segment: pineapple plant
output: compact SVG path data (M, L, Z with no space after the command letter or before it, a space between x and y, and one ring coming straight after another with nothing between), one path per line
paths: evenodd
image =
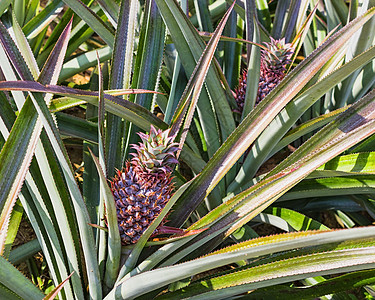
M286 70L287 65L291 63L291 58L294 53L294 48L292 44L285 42L285 38L279 39L274 39L271 37L269 43L264 43L266 47L265 49L261 49L261 56L260 75L257 94L256 105L285 77L287 69ZM246 94L247 77L247 73L245 70L240 78L238 86L235 91L235 99L238 107L237 112L242 113Z
M142 234L159 214L170 198L173 190L172 175L172 165L178 163L176 157L176 153L178 149L177 144L173 142L175 136L169 136L170 129L163 131L157 130L152 125L149 134L138 133L142 141L137 145L132 145L137 153L132 153L133 157L120 172L120 169L111 182L111 187L116 205L119 230L122 244L133 244L137 242Z
M290 2L288 9L283 1L271 1L269 8L259 10L239 1L235 13L228 10L227 1L188 1L182 8L176 0L116 1L110 6L97 6L97 1L91 1L63 0L69 7L52 31L43 30L45 14L38 14L30 22L31 10L39 11L39 7L27 5L27 14L14 4L15 19L7 1L0 1L0 14L9 6L0 21L0 213L0 295L0 299L53 299L57 294L59 299L276 299L313 299L327 295L334 297L363 287L357 299L364 299L374 290L375 236L373 197L374 173L375 96L373 60L375 56L373 29L375 12L369 1L349 7L348 1L336 1L334 6L319 2L317 18L313 1ZM305 57L277 86L267 85L273 91L252 110L245 105L241 124L232 110L235 101L231 93L238 81L241 57L247 54L237 38L260 25L247 17L256 14L262 25L260 38L266 36L293 41L294 51ZM43 253L55 288L49 295L24 277L12 264L28 259L36 250ZM259 178L255 174L264 160L290 143L305 136L328 124L268 173ZM13 208L18 198L38 238L16 249L12 247L21 212ZM78 184L65 146L77 145L80 140L83 145L83 180ZM192 179L178 178L179 187L173 188L172 165L177 159L193 173ZM283 68L281 60L270 63L277 55L270 50L255 59L265 72L276 66ZM325 226L321 211L331 212L348 229L334 230ZM85 71L88 66L94 67L89 84L79 85L67 81L71 76ZM185 234L149 241L149 237L171 229L164 225L167 214L169 225L182 230ZM123 163L135 135L136 127L150 133L140 135L142 143L134 146L136 153ZM73 118L61 112L74 105L86 111L85 118ZM287 232L272 236L258 230L262 222ZM247 90L256 98L259 82L249 72ZM223 13L223 18L212 35L197 32L217 23ZM164 121L151 113L156 104L163 111ZM53 1L49 4L52 11L58 11L62 1ZM285 69L271 74L276 81L285 75ZM173 140L173 132L177 132L179 151ZM216 51L220 40L223 44L223 51ZM106 174L115 177L109 185ZM249 155L243 160L244 153L250 147ZM96 47L99 57L92 55ZM332 114L322 115L333 108ZM309 119L318 114L320 119ZM45 62L42 72L38 68Z

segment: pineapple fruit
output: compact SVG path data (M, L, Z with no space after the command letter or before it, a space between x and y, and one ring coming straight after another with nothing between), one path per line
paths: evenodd
M118 223L122 244L132 244L137 242L143 233L166 205L172 194L173 189L172 178L172 165L178 162L176 158L176 153L178 149L177 144L173 142L175 136L169 136L170 129L165 131L157 130L152 126L149 134L138 133L142 141L139 145L132 145L137 153L132 153L133 157L130 161L127 161L123 170L117 172L111 183L111 189L116 203Z
M286 66L291 63L291 58L294 52L293 44L285 43L285 39L276 40L271 37L270 43L264 43L267 49L261 49L261 56L260 77L258 87L258 92L256 102L256 106L285 76ZM247 72L245 71L242 75L239 81L239 84L235 91L235 97L238 107L237 112L242 113L246 94Z

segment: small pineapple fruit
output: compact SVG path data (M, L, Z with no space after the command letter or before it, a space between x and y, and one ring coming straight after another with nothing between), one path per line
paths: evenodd
M291 62L291 58L294 52L293 44L286 43L284 38L280 40L276 40L271 37L270 43L265 43L267 50L261 48L261 56L260 77L258 87L258 92L256 101L256 105L285 77L286 67ZM247 72L245 71L239 80L239 84L235 92L235 97L238 108L237 112L242 113L245 99L246 92Z
M111 189L116 203L118 223L122 244L132 244L137 242L142 234L160 213L167 203L171 196L173 190L171 165L177 163L176 154L178 144L173 142L175 136L169 137L169 129L165 131L157 130L152 126L149 134L137 133L143 141L137 145L132 145L136 152L132 154L133 158L127 162L122 171L118 171L111 183Z

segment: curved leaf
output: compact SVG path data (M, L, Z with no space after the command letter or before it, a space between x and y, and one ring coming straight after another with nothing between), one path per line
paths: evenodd
M99 174L101 187L103 190L103 194L106 211L106 219L108 223L108 257L106 265L106 271L104 280L107 287L111 287L114 283L116 279L120 264L121 248L121 241L119 232L118 227L116 210L115 203L112 193L107 183L107 180L98 159L94 155L89 148L88 148L95 163L97 170Z
M280 198L281 201L302 198L304 199L310 197L318 197L346 195L365 194L371 193L375 193L375 180L374 175L350 175L342 177L335 177L311 179L306 179L297 185L286 194Z
M88 24L107 44L109 46L113 49L114 41L114 35L113 30L88 7L82 2L78 0L63 0L68 6Z
M255 185L234 197L209 213L194 224L189 229L201 228L211 224L210 228L199 235L178 253L168 259L164 264L172 264L178 261L198 248L204 252L209 251L241 226L245 224L280 197L315 169L351 146L375 132L375 105L373 101L375 94L375 90L346 111L336 120L324 128L274 169L262 180Z
M120 99L111 95L105 94L106 106L107 111L123 117L136 124L143 129L148 130L151 124L163 129L164 129L168 126L164 122L151 113L146 109L138 105L122 99ZM26 81L8 81L6 82L0 82L0 90L17 90L38 92L47 93L52 93L65 96L69 96L76 99L84 100L94 105L98 105L98 93L89 91L75 89L63 86L50 85L44 86L36 82ZM155 93L157 92L134 90L125 90L122 94L141 93Z
M0 255L0 283L4 284L7 287L22 298L25 299L30 299L41 300L44 296L43 292L38 289L34 284L4 258Z
M219 145L219 141L226 138L233 130L235 126L231 110L229 106L227 98L233 97L228 92L223 89L221 82L221 78L218 73L221 72L216 63L215 67L210 69L207 74L206 83L212 103L204 89L198 104L198 112L201 116L202 126L205 133L205 139L208 144L210 156L214 153ZM174 42L180 58L188 77L192 74L195 67L204 49L204 42L181 9L175 0L156 0L157 4ZM222 133L222 137L218 136L215 117L211 107L212 104L214 106L220 128Z
M277 296L280 300L297 299L311 299L330 294L340 293L362 287L365 285L374 284L375 280L375 270L366 270L362 271L354 272L329 279L311 286L305 286L304 288L283 286L266 288L259 289L247 296L247 299L258 299L261 297L266 297L269 299L275 299Z
M247 292L251 290L284 283L315 276L327 275L373 268L375 265L375 247L367 247L365 248L351 249L332 251L291 258L243 270L230 274L201 281L181 290L159 297L158 299L207 299L224 299Z
M249 259L253 257L257 257L271 253L297 248L312 246L322 245L326 243L337 243L348 240L370 237L374 233L375 227L370 227L366 228L360 228L327 232L319 232L291 233L256 239L226 248L204 257L177 265L164 268L157 269L126 278L119 282L116 295L120 295L124 298L128 298L139 296L170 283L202 272L245 259ZM375 248L371 250L371 255L375 256ZM106 299L110 299L115 294L109 294ZM147 283L147 286L141 283Z
M284 230L289 231L294 230L298 231L315 230L329 230L328 227L300 213L290 209L279 207L273 207L265 210L265 211L254 218L253 221L260 221L265 222L278 227ZM287 228L282 228L276 225L272 221L268 222L272 217L276 217L279 219L275 221L278 222L284 221Z
M73 274L72 272L64 281L63 281L56 287L47 295L42 299L45 300L51 300L55 299L60 291L68 281Z
M247 157L242 166L236 178L227 189L230 193L246 187L248 183L247 178L252 178L263 162L273 153L273 148L279 149L280 144L276 144L284 135L296 122L301 115L320 97L335 85L348 76L352 72L375 57L375 47L373 47L355 58L351 61L324 77L308 89L304 91L299 95L289 104L279 114L260 135L249 152ZM257 150L262 148L262 151Z
M336 52L351 37L352 33L358 29L369 19L374 15L375 9L371 9L368 13L357 19L345 27L339 32L333 36L301 63L273 90L266 97L243 121L236 129L222 146L215 154L177 203L175 210L171 215L171 224L174 226L180 226L187 218L191 213L219 182L257 137L267 126L272 120L284 107L306 84Z

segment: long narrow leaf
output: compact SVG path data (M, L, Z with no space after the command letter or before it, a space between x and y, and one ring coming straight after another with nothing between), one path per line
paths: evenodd
M77 217L78 225L82 240L83 248L86 249L85 253L85 259L87 271L87 275L91 286L90 293L92 298L97 299L101 299L101 286L99 282L100 279L98 267L96 259L96 251L93 234L92 230L89 225L90 221L86 207L83 199L77 184L75 181L71 167L68 162L69 161L68 156L60 138L52 118L46 105L44 102L40 102L30 94L30 96L41 119L44 127L57 155L63 171L73 202Z
M262 287L280 284L310 277L354 271L373 268L375 265L375 251L374 247L368 247L366 248L361 248L330 251L292 258L251 268L214 278L201 281L181 291L160 297L160 299L200 299L204 300L213 299L226 299L231 296L238 295L251 290ZM315 268L318 264L320 269Z
M71 26L70 21L55 46L50 56L46 62L40 75L35 62L30 54L26 64L20 59L17 58L20 54L16 51L10 39L7 48L8 54L11 58L13 63L20 72L21 77L28 77L29 75L27 66L31 69L32 73L38 75L39 82L47 84L57 82L58 75L62 65L64 56L68 42ZM18 128L25 136L23 143L28 144L35 145L36 149L35 154L39 165L49 165L46 153L38 139L41 129L41 124L38 120L29 98L22 107L23 103L17 103L18 106L22 108L21 113L15 123L20 119L26 119L33 120L22 129ZM77 240L74 242L69 226L64 226L62 231L67 230L64 232L65 240L65 245L69 259L69 266L75 273L72 279L73 285L77 291L77 295L83 296L80 275L79 264L77 258L76 250ZM58 212L63 208L62 203L59 201L60 197L57 186L57 176L53 174L49 166L45 170L44 178L56 178L54 181L46 180L46 184L49 194L54 201L52 205ZM69 215L59 213L57 218L61 224L69 224ZM36 193L34 183L30 176L28 176L27 182L28 186ZM55 236L54 237L55 249L60 252L54 257L63 256ZM47 95L44 99L38 94L38 100L48 103L51 96ZM18 36L17 40L26 41L21 32L17 32ZM62 276L66 277L65 268L61 268L57 273L61 273ZM17 131L12 131L8 140L16 137ZM65 290L68 296L71 292L70 283ZM30 160L23 160L24 165L28 167ZM33 150L28 150L28 155L33 155ZM44 217L44 222L51 222L51 220ZM29 142L30 132L32 135ZM47 260L52 256L48 255ZM6 32L2 38L6 37ZM32 124L35 123L35 129ZM59 265L61 261L57 260Z
M103 189L103 194L106 211L106 219L108 223L108 257L106 265L106 271L104 280L108 288L112 287L116 280L120 262L121 250L121 241L117 221L117 217L115 204L112 193L107 183L107 180L98 159L94 156L90 149L89 149L94 161L98 171L100 178L101 185Z
M85 255L88 271L88 277L90 282L96 282L96 278L99 278L95 274L93 277L93 273L95 273L95 265L96 261L92 258L87 258L93 253L92 249L96 249L92 245L88 246L85 244L90 243L90 237L93 243L92 237L88 236L84 236L87 232L92 234L91 229L87 228L89 221L88 217L86 215L86 221L82 221L81 215L84 214L84 210L81 208L77 210L77 214L80 225L82 242L85 248L89 250L86 257ZM47 111L44 113L47 113L49 118L53 125L51 126L55 126L55 125L50 114L49 115L48 109L44 100L40 95L35 95L35 97L30 94L31 100L27 101L23 107L19 116L16 121L16 125L18 120L23 120L28 119L23 116L27 116L36 122L37 116L35 109L31 102L33 100L42 105ZM42 82L50 83L43 77L49 75L50 80L56 81L57 77L55 70L55 68L57 69L57 73L61 67L62 63L62 58L57 55L55 63L52 58L49 63L54 64L55 67L52 68L52 72L48 68L48 63L42 73L45 74L41 79ZM31 139L32 144L36 144L40 132L41 126L39 130L33 130L34 126L30 126L29 123L22 128L17 129L28 136L24 138L24 142L29 142L30 138L30 134L35 134ZM17 51L14 57L13 62L16 67L16 69L20 70L20 74L27 77L29 73L25 72L25 75L21 72L22 68L27 71L27 68L21 67L25 65L21 60L17 60ZM72 198L75 199L81 197L79 190L74 181L74 178L70 178L70 183L74 182L73 186L72 193ZM100 297L101 290L99 285L93 283L94 288L90 291L94 296L97 291ZM69 35L71 25L69 25L66 30L64 35ZM8 141L11 139L12 135L16 135L17 131L12 131ZM61 43L65 43L65 50L66 48L66 44L67 39L63 38ZM65 166L63 170L68 171L66 170L70 169ZM33 154L33 151L29 151L25 152ZM79 287L77 291L83 291ZM60 52L64 54L66 50ZM3 38L6 34L4 31ZM25 130L25 128L29 128L29 130ZM55 137L58 136L55 132ZM76 254L72 253L73 257ZM56 68L56 64L59 66ZM28 111L24 109L30 109ZM76 188L74 192L74 187ZM83 199L81 205L83 204ZM7 47L9 48L9 44ZM78 274L79 272L75 273ZM95 298L96 296L92 297Z
M106 100L106 110L112 112L115 114L128 119L128 120L133 122L143 129L148 130L151 124L163 129L167 128L166 124L144 108L128 101L120 99L111 95L105 94L104 96ZM44 86L36 82L24 81L11 82L7 81L8 82L0 82L0 90L17 90L38 92L47 93L51 93L65 96L69 96L76 99L84 100L94 105L98 105L98 93L88 91L73 89L68 87L51 85ZM156 93L151 91L127 90L123 94L151 92L152 93Z
M373 8L366 14L351 23L336 34L300 64L254 109L243 121L232 134L221 148L210 161L177 203L175 210L171 215L172 223L174 226L182 224L190 214L199 204L204 198L217 184L220 180L230 169L256 138L266 127L269 123L281 110L304 86L320 69L331 56L335 54L338 48L342 47L352 34L374 15L375 11Z
M234 197L208 214L188 229L197 229L212 223L210 228L199 235L186 247L163 263L166 265L175 263L198 248L205 252L210 250L216 245L261 212L319 166L331 159L354 144L375 132L375 105L373 101L375 94L375 90L346 111L334 122L327 126L275 168L267 177L252 187Z
M125 297L136 297L172 282L178 280L221 266L242 260L277 252L302 247L322 245L326 243L332 243L354 239L361 238L371 237L374 231L374 226L367 228L359 228L347 230L342 235L343 231L303 233L295 233L257 239L243 244L236 245L213 254L196 260L190 261L177 265L145 272L135 276L124 279L118 287L118 295ZM147 287L141 285L141 282L148 282Z
M114 34L112 29L106 24L88 7L82 2L78 0L63 0L72 10L84 20L107 44L109 46L113 49L114 43Z
M192 74L198 60L204 49L204 43L196 30L189 21L175 0L156 0L161 13L175 43L177 49L180 55L181 61L188 76ZM231 133L235 126L231 110L228 104L227 98L232 97L229 93L224 91L219 79L219 70L215 62L215 68L210 69L207 75L206 82L211 98L216 101L211 101L215 108L224 140ZM207 142L214 147L211 151L215 152L218 145L218 140L216 130L213 126L215 123L211 116L211 105L209 99L201 97L202 102L199 102L198 112L202 115L202 120L206 133L205 137Z
M114 49L112 57L112 64L110 76L110 81L109 85L111 89L118 89L129 88L132 72L132 65L135 37L135 33L137 21L137 15L138 1L132 0L123 0L121 3L119 17L118 27L116 32ZM111 138L106 138L106 157L107 171L111 177L114 174L115 168L121 169L122 165L123 153L122 145L124 144L123 139L123 134L125 123L118 116L111 114L107 114L106 119L106 136Z
M272 299L278 297L282 300L295 299L311 299L330 294L336 294L362 287L370 284L374 284L375 280L375 270L367 270L363 271L354 272L329 279L311 286L305 286L304 288L283 286L278 288L267 288L259 289L248 296L247 299L259 299L259 297L265 297Z
M30 299L41 300L44 296L44 294L30 281L19 271L4 258L0 255L0 282L10 289L16 294L25 299Z
M187 130L190 126L202 87L206 76L210 66L211 60L212 60L222 32L234 5L233 4L223 17L211 39L204 51L190 79L174 115L172 121L172 126L171 135L176 134L180 128L184 119L184 125L182 129L182 137L180 140L180 148L182 149L187 133Z

